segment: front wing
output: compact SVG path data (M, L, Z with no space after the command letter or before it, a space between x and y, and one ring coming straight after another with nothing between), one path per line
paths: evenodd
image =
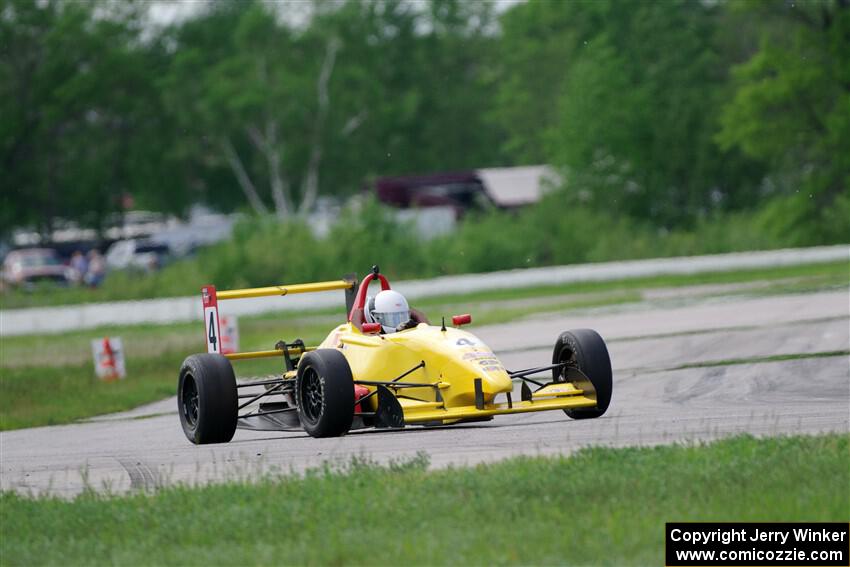
M488 417L496 415L565 409L591 408L597 405L595 390L586 391L577 388L571 383L551 383L532 393L523 386L523 393L521 401L513 401L509 395L504 403L481 403L474 405L445 408L442 402L424 402L402 397L397 398L403 415L403 422L406 424L453 421Z

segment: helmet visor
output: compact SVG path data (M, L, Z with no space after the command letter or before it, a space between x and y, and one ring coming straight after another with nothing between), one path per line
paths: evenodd
M374 319L385 327L394 329L398 328L401 324L406 323L409 318L409 313L406 311L397 311L393 312L374 312Z

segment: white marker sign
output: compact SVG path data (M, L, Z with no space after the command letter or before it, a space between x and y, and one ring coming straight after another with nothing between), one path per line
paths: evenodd
M125 358L121 339L105 337L101 339L93 339L91 342L96 374L100 379L108 381L125 378L126 374L125 362Z

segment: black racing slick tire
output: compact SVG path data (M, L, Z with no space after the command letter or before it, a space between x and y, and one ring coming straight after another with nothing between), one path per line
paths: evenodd
M198 354L187 357L181 368L178 383L178 411L183 431L188 439L196 444L226 443L232 439L236 429L238 413L238 397L235 376L231 363L227 358L219 354Z
M608 351L603 339L596 331L588 329L580 329L563 332L557 339L554 349L552 363L568 362L566 365L575 367L588 377L596 390L597 404L596 408L565 409L565 414L574 419L584 419L600 417L605 413L610 403L612 392L612 369ZM558 382L564 382L563 369L555 368L553 372L553 381Z
M355 395L352 373L349 364L341 352L334 349L318 349L302 356L298 366L295 397L301 424L306 432L313 437L332 437L341 436L348 432L352 425L354 413Z

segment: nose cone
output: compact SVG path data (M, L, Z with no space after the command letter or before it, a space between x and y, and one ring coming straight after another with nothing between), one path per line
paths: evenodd
M482 378L482 387L485 394L493 394L511 391L513 386L512 382L506 371L496 356L488 346L472 334L456 329L451 329L444 333L446 347L452 354L457 363L463 367L468 376Z

